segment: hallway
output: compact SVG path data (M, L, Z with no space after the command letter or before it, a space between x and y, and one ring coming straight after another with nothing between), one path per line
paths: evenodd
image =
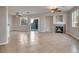
M44 53L42 52L46 53L50 53L48 52L53 53L51 52L58 53L66 53L75 52L79 52L79 48L78 44L79 46L79 41L75 39L74 39L71 37L65 34L55 33L50 33L46 32L46 33L37 32L33 32L27 33L29 32L25 33L27 32L11 32L10 35L11 35L9 39L9 41L7 45L0 46L0 52L5 52L12 53L10 52L17 53L15 52L19 53L19 52L23 53L27 52L28 53Z

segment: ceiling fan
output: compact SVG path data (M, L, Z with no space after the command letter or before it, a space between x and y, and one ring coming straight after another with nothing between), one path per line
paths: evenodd
M52 13L61 12L61 9L57 7L51 7L53 8L49 8L49 11Z
M16 12L15 16L18 17L22 17L22 15L18 12Z
M24 14L19 13L21 12L15 12L15 16L18 17L23 17L23 15L26 15ZM27 14L29 14L31 12L27 11L26 14Z

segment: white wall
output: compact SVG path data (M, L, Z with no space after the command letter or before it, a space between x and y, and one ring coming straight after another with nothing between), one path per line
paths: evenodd
M8 37L10 37L10 32L12 24L12 16L8 15Z
M11 27L12 25L12 16L10 15L8 15L8 25L9 23Z
M9 43L8 42L8 11L7 7L1 6L0 7L0 45L3 44Z
M67 13L67 33L68 33L79 39L79 28L73 28L72 25L72 12L76 9L78 8L79 10L79 7L75 7Z

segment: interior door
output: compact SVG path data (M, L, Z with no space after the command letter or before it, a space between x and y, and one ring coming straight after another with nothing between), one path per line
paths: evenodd
M48 32L52 32L53 30L53 16L46 16L46 31Z

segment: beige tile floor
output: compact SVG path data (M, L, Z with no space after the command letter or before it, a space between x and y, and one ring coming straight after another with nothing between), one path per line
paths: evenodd
M28 33L30 32L11 32L8 44L6 45L0 46L0 52L13 53L27 53L25 52L30 53L72 53L79 52L79 41L75 39L74 39L71 37L65 34L55 33L46 33L32 32Z

